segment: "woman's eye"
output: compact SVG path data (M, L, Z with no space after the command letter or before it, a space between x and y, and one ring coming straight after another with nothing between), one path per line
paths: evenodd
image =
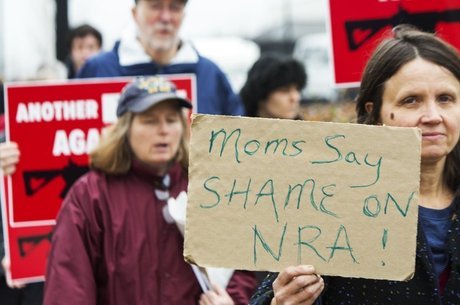
M174 123L180 120L179 119L179 118L175 116L173 117L166 118L168 119L166 120L170 123Z
M142 120L142 123L147 124L154 124L158 121L157 120L150 118L144 118L146 119Z
M452 96L445 94L447 95L441 95L438 99L439 102L442 103L448 103L454 101L454 98Z
M409 105L413 104L417 102L417 98L415 97L408 97L404 99L401 102L402 105Z

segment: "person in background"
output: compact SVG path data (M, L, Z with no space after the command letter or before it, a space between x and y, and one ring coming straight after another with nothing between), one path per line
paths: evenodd
M69 49L69 54L66 60L65 64L67 68L68 74L69 79L75 78L76 74L90 57L95 55L100 52L103 44L103 39L101 33L95 28L87 24L84 24L79 26L72 29L69 33L68 45Z
M189 42L180 39L179 33L185 14L185 7L188 0L135 0L135 4L131 11L136 27L135 31L126 31L110 52L104 52L88 60L76 76L80 78L132 76L163 74L194 74L196 78L197 100L198 105L194 112L210 114L235 115L244 115L244 108L237 95L235 95L224 73L210 60L200 55Z
M405 305L409 304L426 305L460 304L460 139L460 59L458 51L433 34L425 33L408 26L401 25L393 29L394 37L383 41L370 58L363 74L356 107L358 122L364 124L420 128L422 141L419 210L415 271L414 277L406 282L336 277L322 277L316 274L314 266L304 265L288 267L279 274L271 274L259 287L249 304L306 304L337 305L344 304Z
M244 103L246 110L246 115L252 117L276 118L287 119L301 119L299 111L301 96L301 90L306 86L307 78L304 66L298 61L291 57L274 54L269 54L261 56L250 69L248 73L247 79L240 92L240 95Z

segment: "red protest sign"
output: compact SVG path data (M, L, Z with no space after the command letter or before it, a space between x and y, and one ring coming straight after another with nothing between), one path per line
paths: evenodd
M21 153L20 161L14 174L3 179L2 190L3 220L7 255L11 262L10 278L31 281L43 279L46 259L50 245L51 235L62 200L73 183L88 170L88 152L98 144L102 128L115 121L117 102L121 89L132 78L80 80L56 83L6 83L5 88L5 98L6 104L5 115L6 139L18 143ZM194 75L164 75L176 84L179 93L190 100L196 110L196 81Z
M346 86L357 86L360 80L361 74L370 55L382 38L390 36L392 28L399 24L405 23L414 25L423 31L435 32L460 50L460 36L456 33L460 32L460 1L448 0L356 0L352 1L336 0L329 0L330 24L332 39L335 83Z

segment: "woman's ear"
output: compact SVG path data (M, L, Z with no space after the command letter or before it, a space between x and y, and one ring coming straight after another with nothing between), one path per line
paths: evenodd
M365 105L365 109L368 114L371 114L373 109L373 102L366 102Z

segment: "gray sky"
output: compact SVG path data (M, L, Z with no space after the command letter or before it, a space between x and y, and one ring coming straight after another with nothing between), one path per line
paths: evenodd
M235 0L229 1L217 0L191 0L189 5L187 18L184 24L184 33L193 37L203 33L206 35L222 35L235 34L250 37L256 36L259 33L274 26L282 24L287 16L291 16L293 20L302 21L321 21L325 20L326 4L326 0Z

